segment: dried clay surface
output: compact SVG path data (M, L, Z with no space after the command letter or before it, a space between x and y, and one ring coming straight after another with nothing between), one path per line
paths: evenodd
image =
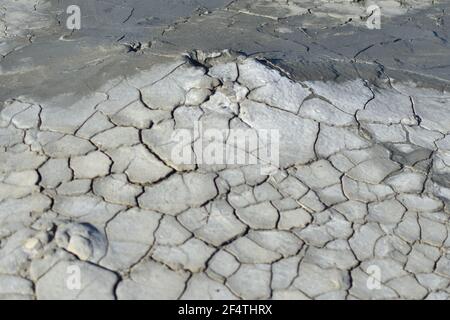
M450 294L450 91L448 87L448 29L437 26L412 35L422 41L386 36L398 26L394 22L421 11L430 13L423 21L449 22L445 4L434 5L429 1L406 1L410 6L398 5L397 1L381 1L386 8L386 28L372 33L376 41L371 46L351 45L329 43L334 49L322 47L322 41L346 30L365 33L364 19L348 21L349 17L360 17L361 4L345 0L336 14L329 1L212 1L208 10L199 3L193 9L182 7L179 16L190 15L181 22L161 12L158 24L149 23L148 30L163 29L144 49L137 8L128 12L122 21L132 23L125 42L93 44L89 29L60 38L58 23L46 16L56 8L51 1L6 1L0 7L0 299L448 299ZM202 163L195 147L197 123L210 130L276 130L279 134L279 163L275 169L265 173L261 164ZM209 35L182 38L200 26L210 25L229 23L230 34L255 25L254 41L246 42L248 34L235 37L234 44L248 47L233 48L226 36L205 44ZM182 164L175 156L173 135L180 131L193 134L185 146L193 152L195 162ZM382 275L377 289L367 286L374 267ZM418 55L429 42L435 50L435 60ZM79 288L74 290L70 277L75 270L81 273ZM293 30L296 19L303 19L304 30ZM21 15L32 18L26 28L20 24ZM47 55L49 44L54 43L55 56ZM268 40L254 51L258 37ZM136 8L145 7L144 1L135 1ZM307 60L318 50L322 55ZM435 62L443 66L434 73ZM409 56L400 47L409 46Z

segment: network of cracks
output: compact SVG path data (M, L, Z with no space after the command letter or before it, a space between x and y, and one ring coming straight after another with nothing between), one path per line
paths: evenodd
M450 294L449 215L450 187L450 93L417 87L412 83L400 83L392 79L376 85L360 79L343 82L295 81L268 62L226 52L183 56L132 76L111 80L95 93L69 105L64 105L64 96L46 101L35 101L24 96L9 100L0 113L0 298L55 299L430 299L448 299ZM263 175L259 164L180 164L173 160L173 133L177 130L192 130L199 120L206 128L276 130L280 133L279 170ZM72 289L67 280L74 267L80 271L80 288ZM373 267L378 269L381 277L377 289L368 285Z

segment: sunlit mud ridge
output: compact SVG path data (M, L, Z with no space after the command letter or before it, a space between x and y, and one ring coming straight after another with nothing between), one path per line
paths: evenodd
M365 0L293 0L257 1L245 0L232 3L228 8L232 11L234 10L240 13L271 18L272 19L286 19L293 16L309 16L311 25L315 25L322 24L323 27L329 27L335 24L347 23L352 22L357 23L364 23L371 14L365 10L372 5L377 5L389 16L401 15L413 10L424 8L433 4L433 0L423 1L413 0L408 1L384 0L379 1ZM310 26L309 23L304 26Z
M212 54L198 51L125 78L109 81L94 94L68 105L63 96L47 100L21 96L6 102L0 116L0 298L57 299L282 299L448 299L450 279L449 237L450 167L450 93L390 80L377 85L358 79L345 82L293 81L287 73L267 62L226 51ZM174 157L173 133L179 130L192 131L196 121L209 129L272 129L279 132L279 168L268 174L261 174L261 165L179 163ZM382 278L377 288L371 287L368 275L377 270ZM72 282L70 275L78 270L81 275L81 283Z

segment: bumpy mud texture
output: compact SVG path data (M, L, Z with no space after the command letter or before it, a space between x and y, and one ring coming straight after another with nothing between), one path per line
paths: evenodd
M348 30L364 32L364 19L348 22L348 16L359 16L362 4L347 1L339 7L347 12L335 13L329 1L312 1L312 8L299 1L234 1L225 7L217 0L210 12L185 9L190 18L163 28L158 49L127 44L93 44L91 35L72 35L62 41L52 18L42 18L54 8L46 2L8 1L0 7L2 63L0 68L3 104L0 110L0 298L7 299L449 299L450 289L450 134L450 94L444 66L434 75L431 58L414 56L414 43L404 63L408 75L367 56L367 61L357 60L376 47L389 48L404 41L398 38L378 42L363 50L354 47L350 59L329 57L326 52L308 67L308 50L319 50L318 42L311 38ZM182 130L193 132L196 121L210 129L275 129L280 133L280 168L265 176L260 165L231 165L181 164L174 159L173 133ZM179 39L214 17L215 24L228 20L230 31L257 25L256 37L272 39L262 46L281 45L272 49L285 58L249 55L223 49L229 39L217 39L207 45L193 35L191 45L205 50L192 50ZM387 4L386 20L425 12L432 21L433 11L448 21L444 5L438 9L426 0L401 7L394 1L380 1ZM432 42L436 59L448 59L448 28L423 31L423 43ZM278 39L273 33L291 34L295 29L289 17L310 25L302 33L316 48L297 52L298 39ZM394 20L385 21L387 30L375 31L375 37L386 40L386 33L395 28ZM402 64L397 55L384 52L378 57L387 63ZM19 12L31 18L26 28L18 23L18 5L29 6ZM129 37L142 40L138 22L130 28ZM373 289L373 269L382 276L380 285ZM54 44L55 56L47 56L49 42ZM169 15L160 24L173 23ZM133 10L124 17L132 22ZM244 36L235 38L235 44L245 40ZM80 282L74 280L79 270ZM190 49L183 55L180 48Z

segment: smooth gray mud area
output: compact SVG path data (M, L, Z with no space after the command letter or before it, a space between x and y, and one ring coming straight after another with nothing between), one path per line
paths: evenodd
M233 50L253 56L260 56L287 70L298 80L332 80L341 81L363 77L374 81L392 76L400 80L420 82L427 86L447 87L450 76L448 1L400 1L377 1L381 8L381 28L371 30L366 27L368 1L310 1L179 1L132 0L124 1L55 0L49 1L15 1L5 0L0 9L0 45L1 63L0 96L8 98L26 91L30 94L44 96L64 91L83 93L87 83L93 89L98 88L105 78L134 73L137 68L144 68L160 58L194 50ZM68 5L78 5L81 9L81 29L72 32L66 28Z

